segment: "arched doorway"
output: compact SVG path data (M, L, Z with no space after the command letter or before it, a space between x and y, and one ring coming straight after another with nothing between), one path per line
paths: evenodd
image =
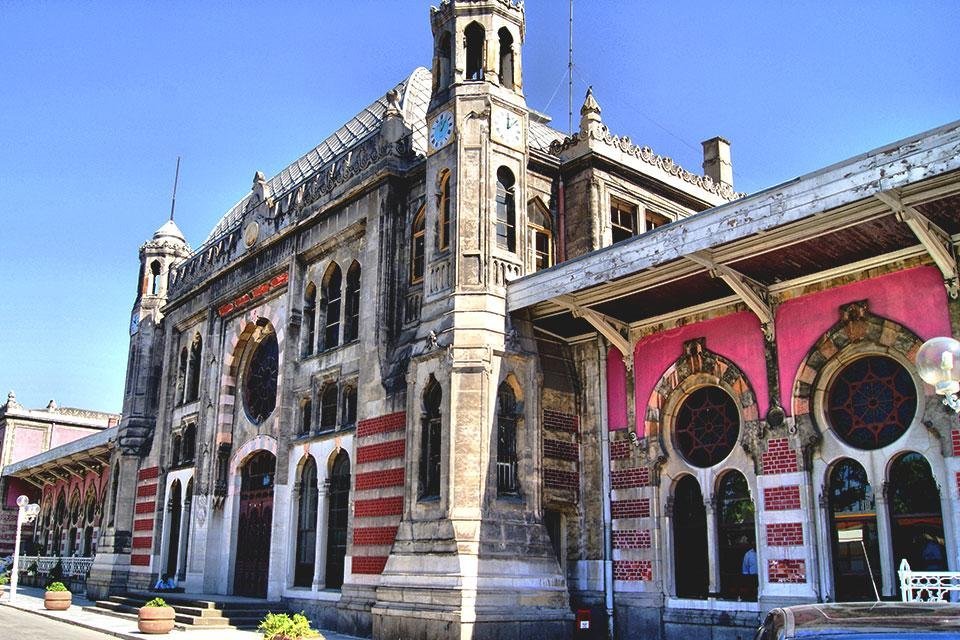
M717 554L720 576L720 589L721 597L732 600L757 601L758 573L756 550L755 521L755 510L746 479L740 472L734 470L724 474L719 483L717 495L717 523L718 543Z
M344 572L344 564L347 542L347 523L349 511L350 465L349 457L345 451L341 450L337 455L332 466L329 482L329 515L328 520L325 588L332 589L338 589L342 587Z
M686 475L677 483L674 495L673 514L673 534L676 592L677 597L707 599L709 587L706 510L701 490L698 481L692 476Z
M877 592L881 591L881 582L874 494L863 467L853 459L844 459L836 464L830 474L829 494L835 597L836 601L866 601L876 599L870 576L871 569L877 584ZM864 547L869 555L869 565L864 553Z
M237 548L235 566L234 594L262 598L267 594L273 503L273 492L276 457L268 451L258 451L244 465L241 472L241 488L239 500Z
M179 480L174 480L171 486L168 504L169 519L167 556L166 567L164 572L166 576L173 577L177 576L178 572L177 568L180 539L180 530L182 515L181 485Z
M910 452L898 457L889 468L889 500L894 566L898 567L901 560L906 559L913 570L943 571L948 569L946 560L944 534L939 489L933 478L929 464L922 454Z

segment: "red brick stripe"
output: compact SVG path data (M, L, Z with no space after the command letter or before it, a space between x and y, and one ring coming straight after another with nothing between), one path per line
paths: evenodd
M780 487L770 487L764 489L764 508L771 511L801 509L799 485L790 485Z
M138 480L144 480L151 479L159 477L159 467L154 466L142 469L138 473Z
M769 560L767 564L769 580L772 583L806 583L805 564L805 560L789 559L779 559L777 560Z
M611 441L609 446L611 458L615 460L629 458L631 450L631 443L625 440L623 441Z
M613 519L623 518L650 517L650 500L646 498L631 500L617 500L611 502L611 514Z
M579 416L572 414L549 410L543 410L543 423L545 428L556 431L579 432Z
M151 514L155 512L155 502L152 501L148 502L143 502L135 504L135 514Z
M613 563L614 580L636 581L652 581L652 560L615 560Z
M651 548L652 542L651 532L648 530L619 530L613 532L612 543L614 548L623 549L646 549Z
M777 439L771 439L768 444L768 450L762 456L762 466L764 474L778 474L794 472L798 471L797 453L790 448L787 438L779 438Z
M360 473L356 474L356 490L363 490L397 486L404 486L405 469L402 467L385 470Z
M381 574L387 561L387 557L383 556L354 556L352 559L352 574Z
M152 545L152 537L134 537L132 541L132 547L138 549L142 549L146 548L149 549Z
M140 531L151 530L153 527L153 519L139 519L134 521L134 531Z
M547 458L570 461L579 461L579 446L575 443L567 442L551 439L544 439L543 446L544 456Z
M546 468L544 471L544 484L548 487L563 489L579 489L579 475L575 472L562 471L556 469Z
M792 523L772 523L767 525L767 544L770 546L800 546L804 545L802 524L798 522Z
M398 527L395 526L391 527L365 527L355 528L353 538L354 545L391 545L394 541Z
M645 467L639 467L637 468L630 468L611 472L612 489L619 489L650 486L650 475L649 468Z
M395 440L389 442L372 445L361 446L357 448L357 464L403 457L405 452L405 440Z
M405 412L398 412L360 421L357 426L357 438L365 437L381 433L404 430L406 423L406 416Z
M403 496L397 496L395 497L380 498L365 500L359 500L355 501L354 512L354 517L372 517L396 515L401 515L403 507Z
M157 491L157 484L149 484L145 485L138 486L137 491L137 497L152 497L156 495Z
M149 566L150 562L150 556L143 554L131 554L131 564L135 566Z

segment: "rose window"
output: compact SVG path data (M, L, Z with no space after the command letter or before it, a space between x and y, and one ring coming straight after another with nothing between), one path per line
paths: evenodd
M719 387L711 386L697 389L686 398L681 405L677 415L675 434L676 445L684 459L694 466L705 468L717 464L729 455L736 443L739 432L740 416L732 397Z

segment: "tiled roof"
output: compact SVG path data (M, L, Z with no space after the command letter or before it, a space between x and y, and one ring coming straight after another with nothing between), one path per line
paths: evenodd
M547 152L551 143L555 141L561 141L565 138L565 134L532 117L531 116L528 132L528 142L531 149Z
M313 149L271 178L268 182L270 192L275 196L282 195L311 177L327 162L343 152L354 147L379 131L388 104L385 94L364 109ZM400 97L404 121L412 128L413 149L420 154L426 154L427 137L425 118L431 92L432 77L430 71L419 66L409 77L394 88ZM210 233L205 243L221 235L241 220L250 193L224 215Z

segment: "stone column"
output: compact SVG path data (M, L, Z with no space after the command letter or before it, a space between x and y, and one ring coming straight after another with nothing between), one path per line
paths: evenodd
M314 575L312 585L312 591L322 590L325 586L326 552L326 532L328 519L327 498L329 494L329 479L318 480L318 497L315 545Z

